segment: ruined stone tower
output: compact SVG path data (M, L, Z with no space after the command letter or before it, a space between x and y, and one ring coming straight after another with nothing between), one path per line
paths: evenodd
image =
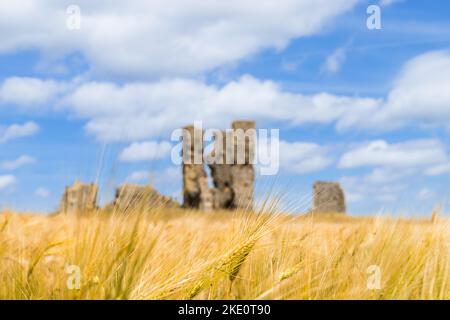
M222 163L215 163L209 165L215 189L213 189L214 209L234 208L251 209L253 205L254 171L253 164L255 149L256 134L254 121L235 121L232 125L232 129L222 133L222 143L218 143L217 138L214 150L217 159L221 159Z
M97 195L98 191L98 187L94 184L83 184L79 181L77 179L72 187L66 187L61 200L60 209L60 213L78 214L87 212L96 209Z
M256 132L254 121L235 121L232 125L232 130L216 131L215 136L214 150L209 156L218 162L209 163L214 188L210 189L208 185L208 178L203 165L203 131L192 126L185 127L183 141L183 181L184 207L197 208L202 210L238 208L251 209L253 205L254 173L253 163L255 151ZM194 162L196 156L198 161Z
M209 188L207 175L204 169L203 158L203 131L192 126L186 126L183 131L183 207L192 208L208 211L212 209L213 204L212 193Z
M324 213L345 213L346 211L345 195L339 183L331 182L325 182L319 181L314 184L313 189L314 195L313 212Z

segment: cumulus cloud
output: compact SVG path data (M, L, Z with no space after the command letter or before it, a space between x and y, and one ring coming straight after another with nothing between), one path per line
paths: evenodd
M15 184L16 184L17 180L15 176L13 175L0 175L0 191L7 190L5 189L9 188Z
M28 1L24 0L1 2L0 7L0 26L1 34L0 52L12 52L24 49L37 49L50 59L55 59L54 55L62 57L73 52L78 52L86 59L93 71L129 77L152 77L162 75L189 75L201 73L241 59L266 48L284 49L291 39L311 35L320 31L336 17L350 10L359 1L355 0L284 0L275 2L271 0L235 0L206 2L202 0L185 1L181 0L132 0L125 2L118 0L95 2L86 0L76 1L82 13L81 30L71 30L66 27L66 7L72 3L47 0Z
M141 83L131 83L120 86L112 83L98 82L90 82L82 85L64 99L63 104L78 117L89 119L85 129L100 139L110 141L135 140L159 135L201 119L207 127L226 128L233 119L240 118L251 118L263 123L286 122L291 125L297 125L305 123L328 123L336 121L338 127L345 127L352 110L359 109L366 110L375 108L378 102L376 99L339 96L323 93L308 95L286 92L274 81L261 81L247 74L235 81L231 81L224 86L208 85L196 80L175 79Z
M161 159L165 157L170 154L172 147L170 143L164 141L159 143L154 141L147 141L145 142L135 142L130 145L123 150L119 155L119 160L125 162L136 162L141 161Z
M417 56L406 63L395 80L393 87L390 91L385 101L368 113L357 110L355 115L353 125L362 128L376 128L379 130L386 130L399 128L410 124L425 126L443 126L450 129L450 90L447 89L450 82L450 51L433 51Z
M175 129L198 120L205 121L205 127L226 128L233 119L251 118L263 125L277 125L298 126L306 123L325 124L333 124L338 132L352 129L381 131L394 129L408 125L428 126L432 125L447 126L450 130L450 91L446 89L450 81L450 53L444 50L421 55L407 62L397 77L392 88L385 99L379 98L335 95L327 93L320 93L308 95L286 91L278 83L268 80L260 80L248 75L244 75L223 85L207 84L199 80L180 78L173 78L153 81L117 83L73 80L57 102L58 110L66 110L72 115L86 120L86 130L100 140L109 141L131 141L142 140L166 134Z
M444 126L450 129L450 91L447 87L450 82L450 51L438 51L424 54L412 59L406 63L395 80L392 88L385 99L366 97L340 96L327 93L308 95L284 91L278 84L272 81L263 81L246 75L223 86L208 85L196 80L175 79L152 82L125 84L120 86L111 83L91 82L82 85L66 98L65 104L77 115L88 119L87 130L102 139L111 140L122 140L127 134L131 138L137 139L159 134L169 127L178 127L196 120L207 120L210 125L226 127L233 118L251 118L263 122L286 122L290 125L301 125L305 123L328 124L333 123L338 131L353 129L385 131L399 128L407 125L426 126ZM183 109L183 117L178 116Z
M366 200L377 201L381 203L392 202L398 200L399 196L407 187L404 183L399 182L393 183L384 183L371 180L371 174L367 175L355 176L345 176L340 179L342 186L345 191L347 201L351 203L360 202Z
M7 126L0 126L0 143L4 143L18 138L31 136L35 134L39 131L39 127L36 123L32 122L27 122L23 124L14 124Z
M366 166L372 166L395 167L399 168L431 166L437 165L450 162L447 154L445 145L441 141L434 139L426 139L424 140L415 140L394 144L390 144L383 140L371 141L353 149L343 154L340 159L339 164L339 168L352 168Z
M423 122L430 122L437 123L442 122L448 125L450 118L450 90L447 89L450 82L450 51L439 51L425 54L413 59L406 64L396 82L394 88L389 94L387 105L382 110L382 115L389 120L393 120L400 123L409 120L419 120Z
M0 162L0 169L5 170L13 170L21 167L26 165L34 163L36 160L32 157L27 155L23 155L14 160Z
M44 80L35 78L23 77L12 77L6 79L0 86L0 104L5 105L13 105L22 108L36 108L41 107L45 104L50 103L62 89L64 85L53 80Z
M317 33L335 18L354 7L358 0L286 0L274 2L270 0L220 1L208 4L200 0L186 2L181 0L157 1L132 0L126 3L118 0L96 3L86 0L78 1L82 16L81 30L66 29L67 4L46 0L29 1L19 0L0 4L0 54L32 49L38 49L43 57L56 60L76 51L86 60L91 71L146 80L146 82L92 82L77 83L69 90L64 83L51 80L15 77L6 79L0 86L0 104L27 107L51 104L56 96L64 94L65 98L55 103L64 106L77 116L88 120L86 129L102 140L117 141L124 140L135 141L149 138L198 119L207 120L213 126L225 126L234 118L250 117L260 121L283 121L295 126L310 122L322 124L334 123L338 131L354 128L384 130L393 129L410 124L439 125L450 127L450 94L447 88L450 78L450 51L440 51L423 54L406 63L385 99L366 98L328 94L304 95L287 92L271 81L263 81L246 76L221 86L211 85L187 78L234 63L266 48L282 49L293 39ZM339 48L328 58L324 68L330 72L337 72L345 58L345 48ZM394 0L382 0L381 5L390 5Z
M434 139L427 139L425 140L413 140L400 143L392 144L382 140L368 142L354 148L344 153L339 160L338 167L344 169L351 169L363 167L372 168L369 173L356 176L344 176L341 181L349 195L349 200L354 201L358 201L366 199L376 199L380 201L395 201L408 186L404 183L413 177L422 176L438 175L450 172L450 157L447 152L446 146L441 141Z

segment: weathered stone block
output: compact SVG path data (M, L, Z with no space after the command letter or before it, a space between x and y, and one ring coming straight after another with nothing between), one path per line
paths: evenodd
M215 188L212 189L213 199L213 208L216 209L226 209L233 208L233 201L234 197L232 189L229 187L225 187L221 189Z
M320 181L315 183L313 187L314 195L313 211L321 213L345 213L346 211L345 195L339 183L331 182L324 182Z
M233 201L233 206L236 208L251 210L253 206L254 179L255 178L254 169L252 165L231 165L232 186L234 198Z
M97 195L98 191L98 187L94 184L83 184L79 181L77 179L72 187L66 187L61 200L60 209L60 213L79 214L88 212L96 209Z

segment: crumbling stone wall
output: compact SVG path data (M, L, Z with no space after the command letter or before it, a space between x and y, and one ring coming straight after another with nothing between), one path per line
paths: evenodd
M150 185L143 185L130 184L126 183L116 189L116 196L114 202L114 208L121 211L134 209L139 208L169 207L176 207L178 204L169 197L162 195Z
M72 187L66 187L61 200L60 209L60 213L78 214L88 212L96 209L97 198L98 188L95 184L83 184L79 181L77 179Z
M183 131L183 207L192 208L208 211L212 209L213 203L213 196L208 184L208 179L204 169L203 158L203 131L192 126L186 126Z
M346 208L345 195L339 183L333 182L327 182L319 181L314 183L313 190L314 194L313 211L321 213L346 213Z

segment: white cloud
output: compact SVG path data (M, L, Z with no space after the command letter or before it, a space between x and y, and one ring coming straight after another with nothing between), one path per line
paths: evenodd
M300 174L304 174L319 171L329 166L333 160L329 153L328 148L314 143L300 142L292 142L280 141L280 166L287 171Z
M134 141L156 137L197 120L203 120L206 127L226 128L232 120L250 118L261 124L297 126L307 123L326 124L334 124L338 131L353 129L370 130L388 130L407 125L442 125L450 128L450 90L446 89L450 81L450 52L440 51L425 54L415 58L405 64L386 99L380 99L346 96L339 96L326 93L306 95L284 91L279 84L272 81L263 81L248 75L243 76L222 86L205 83L199 80L176 78L146 82L131 82L120 85L109 82L82 82L78 79L73 80L56 104L59 110L63 108L75 116L87 120L86 130L100 140L111 141Z
M23 124L14 124L7 126L0 126L0 143L4 143L18 138L31 136L35 134L39 131L39 127L36 123L32 122L27 122Z
M50 195L51 194L49 190L45 188L41 187L40 186L37 190L36 188L35 195L36 195L43 198L48 198Z
M366 166L378 166L404 168L415 167L432 166L449 162L450 160L444 144L438 140L432 139L426 140L415 140L394 144L390 144L383 140L371 141L353 149L343 154L340 159L339 164L339 168L352 168Z
M13 175L1 175L0 178L0 191L6 190L8 188L16 184L17 180L15 176Z
M34 163L36 160L32 157L27 155L23 155L12 161L8 161L0 162L0 169L5 170L13 170L26 165Z
M343 63L345 62L346 58L346 52L345 48L342 47L337 49L329 56L328 56L323 66L322 67L322 71L325 72L332 74L336 73L340 70Z
M406 63L397 77L394 82L393 88L391 89L385 102L381 103L374 109L367 111L355 109L355 114L352 123L348 123L350 126L364 128L375 128L378 130L385 130L394 129L408 125L429 126L443 126L450 129L450 90L447 89L450 82L450 51L434 51L417 56Z
M364 180L368 183L374 185L383 185L397 182L403 179L414 172L414 170L407 168L402 169L387 167L382 167L380 168L375 168L369 173L364 176Z
M408 189L407 181L411 181L412 178L425 175L436 175L443 174L450 171L450 157L447 153L446 146L438 140L432 139L426 140L413 140L395 144L390 144L385 141L381 140L369 142L356 147L348 151L342 155L339 161L338 167L349 169L363 167L367 167L372 168L370 172L356 176L345 176L340 180L348 193L350 201L359 201L369 199L374 199L382 202L397 201L404 191Z
M359 109L366 110L374 108L377 104L378 100L338 96L322 93L310 96L285 92L275 82L259 80L247 75L235 81L230 82L223 86L207 85L199 81L179 79L142 83L132 83L120 86L110 83L92 82L83 84L64 99L63 104L77 116L89 119L86 127L87 131L96 135L99 139L113 141L143 139L161 134L191 123L196 120L203 120L206 127L225 128L236 118L245 118L254 119L260 122L286 122L292 125L307 123L329 123L337 120L337 126L345 125L347 114L351 116L351 110Z
M388 182L383 180L373 180L373 172L367 175L353 176L346 176L341 178L340 181L345 192L347 201L352 203L368 200L373 201L377 201L381 203L397 201L402 192L408 187L405 184L392 181ZM396 176L400 178L400 175Z
M351 9L359 1L355 0L283 0L275 2L271 0L245 0L212 1L194 0L190 1L178 0L131 0L126 2L118 0L96 2L85 0L76 1L81 10L81 29L72 31L66 28L66 7L69 3L64 3L47 0L18 0L0 2L0 51L5 53L26 49L38 49L47 60L57 60L72 52L80 52L89 63L93 71L124 76L192 75L216 68L228 63L234 62L267 48L283 49L292 39L318 33L336 17Z
M161 159L165 157L170 154L172 147L170 143L164 141L159 143L154 141L148 141L146 142L135 142L123 150L122 151L119 156L119 160L125 162L136 162L141 161Z
M43 80L35 78L19 77L12 77L6 79L0 86L0 104L7 105L14 105L23 108L38 108L46 107L42 105L48 103L63 89L63 84L52 80Z
M448 125L450 118L450 91L448 85L450 82L450 52L439 51L425 54L413 59L406 64L396 82L394 88L389 95L387 104L383 110L384 116L389 119L399 122L407 120L419 120L425 123L429 121L436 123L442 122Z
M208 121L208 126L227 127L231 120L237 118L251 118L261 122L286 122L290 125L300 125L305 123L328 124L334 123L338 131L353 129L385 131L408 125L423 126L446 126L450 131L450 91L447 87L450 82L450 51L439 51L424 54L412 59L406 63L395 80L392 88L385 99L344 96L321 93L313 95L305 95L283 91L279 85L272 81L262 81L246 75L223 86L208 85L196 80L175 79L152 82L134 83L119 86L111 83L89 82L80 86L71 94L66 97L63 104L78 116L88 119L87 130L103 140L141 139L154 136L197 120ZM184 117L179 116L181 109Z

